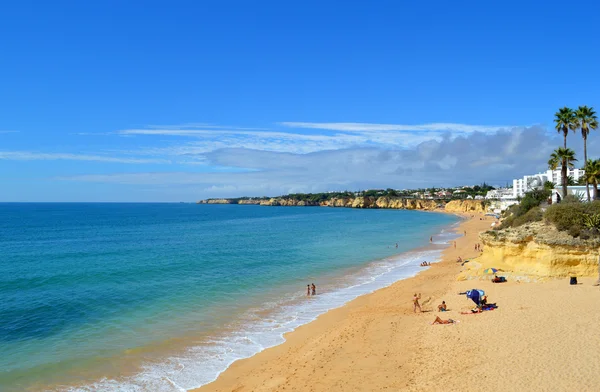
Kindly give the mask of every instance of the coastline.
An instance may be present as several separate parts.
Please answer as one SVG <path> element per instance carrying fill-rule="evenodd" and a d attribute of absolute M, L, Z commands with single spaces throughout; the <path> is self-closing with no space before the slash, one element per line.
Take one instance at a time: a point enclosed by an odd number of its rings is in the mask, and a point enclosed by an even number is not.
<path fill-rule="evenodd" d="M 364 390 L 362 386 L 387 385 L 392 388 L 407 387 L 410 377 L 399 377 L 397 370 L 408 363 L 417 342 L 411 337 L 418 333 L 426 318 L 434 318 L 432 311 L 414 315 L 412 311 L 412 294 L 420 291 L 423 295 L 422 304 L 425 311 L 436 306 L 439 298 L 449 289 L 461 267 L 455 261 L 459 254 L 463 259 L 476 256 L 473 245 L 477 242 L 479 232 L 488 228 L 491 221 L 487 219 L 479 220 L 480 214 L 455 214 L 463 218 L 453 230 L 461 235 L 465 230 L 467 234 L 456 239 L 456 249 L 451 245 L 443 250 L 440 262 L 410 278 L 399 280 L 391 285 L 361 296 L 340 307 L 328 311 L 313 321 L 285 334 L 285 342 L 260 352 L 249 358 L 235 361 L 214 381 L 192 391 L 203 392 L 207 391 L 310 390 Z M 394 363 L 394 367 L 382 366 L 383 362 Z M 387 377 L 381 375 L 386 367 L 390 373 Z M 377 372 L 368 370 L 377 367 Z"/>
<path fill-rule="evenodd" d="M 491 220 L 476 214 L 473 218 L 462 221 L 455 231 L 467 230 L 467 235 L 456 240 L 457 248 L 451 246 L 444 250 L 442 261 L 412 277 L 365 295 L 329 312 L 285 335 L 285 342 L 246 359 L 235 362 L 214 381 L 192 391 L 196 392 L 253 391 L 417 391 L 444 390 L 450 391 L 561 390 L 596 390 L 600 368 L 597 358 L 597 343 L 600 339 L 600 290 L 593 285 L 595 278 L 583 278 L 573 287 L 566 278 L 537 283 L 522 283 L 510 280 L 506 283 L 494 284 L 487 280 L 457 280 L 461 267 L 455 260 L 458 255 L 465 259 L 477 256 L 473 245 L 479 241 L 478 233 L 488 229 Z M 472 302 L 459 293 L 472 288 L 485 289 L 489 303 L 498 303 L 498 310 L 471 315 Z M 413 293 L 422 293 L 423 313 L 413 313 L 412 300 Z M 430 325 L 436 316 L 458 320 L 455 325 Z M 437 306 L 444 299 L 450 310 L 446 313 L 437 312 Z"/>
<path fill-rule="evenodd" d="M 381 257 L 371 258 L 367 265 L 351 266 L 330 275 L 319 275 L 327 285 L 321 285 L 320 295 L 309 302 L 302 293 L 299 299 L 287 304 L 266 302 L 267 306 L 249 308 L 247 314 L 243 314 L 224 328 L 208 333 L 191 333 L 184 336 L 171 338 L 157 345 L 125 351 L 125 359 L 109 363 L 112 368 L 95 367 L 95 373 L 85 379 L 81 378 L 72 383 L 58 382 L 47 384 L 39 383 L 34 386 L 40 390 L 50 385 L 61 390 L 111 389 L 118 385 L 125 389 L 140 387 L 144 390 L 156 390 L 167 381 L 167 389 L 185 390 L 211 381 L 223 370 L 236 360 L 249 357 L 266 348 L 281 344 L 284 340 L 283 335 L 301 325 L 308 323 L 329 310 L 338 308 L 360 296 L 390 285 L 397 281 L 409 278 L 424 270 L 417 265 L 422 260 L 438 260 L 446 242 L 450 237 L 454 238 L 452 231 L 461 221 L 453 214 L 453 218 L 440 216 L 423 216 L 419 221 L 443 221 L 422 234 L 420 226 L 410 226 L 408 240 L 400 241 L 400 249 L 393 250 L 393 241 Z M 382 237 L 378 230 L 372 230 L 373 240 L 377 241 Z M 433 244 L 427 244 L 431 233 L 434 238 Z M 359 215 L 372 213 L 352 212 Z M 119 372 L 118 379 L 111 375 Z M 145 357 L 144 363 L 136 359 Z M 276 295 L 264 298 L 280 298 Z M 399 235 L 387 230 L 392 236 Z M 374 214 L 388 214 L 382 211 Z M 341 241 L 348 241 L 344 235 Z M 275 313 L 276 308 L 282 311 Z"/>

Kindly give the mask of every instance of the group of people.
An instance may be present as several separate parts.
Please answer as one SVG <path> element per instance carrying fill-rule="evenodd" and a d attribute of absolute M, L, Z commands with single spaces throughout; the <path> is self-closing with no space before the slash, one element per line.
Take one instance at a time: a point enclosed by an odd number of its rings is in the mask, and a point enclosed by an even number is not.
<path fill-rule="evenodd" d="M 307 296 L 316 295 L 316 287 L 314 283 L 307 285 Z"/>
<path fill-rule="evenodd" d="M 500 283 L 505 282 L 507 281 L 505 277 L 504 276 L 500 277 L 499 278 L 496 274 L 492 280 L 493 283 Z"/>
<path fill-rule="evenodd" d="M 472 309 L 471 312 L 476 313 L 482 312 L 486 310 L 491 310 L 497 308 L 496 304 L 489 304 L 487 296 L 481 291 L 482 296 L 475 298 L 476 297 L 471 297 L 476 303 L 476 308 Z M 413 297 L 413 310 L 416 314 L 417 308 L 421 312 L 423 312 L 421 306 L 419 302 L 421 298 L 420 292 L 417 296 L 416 292 Z M 452 324 L 457 322 L 451 319 L 444 320 L 437 316 L 435 320 L 432 324 Z M 437 307 L 439 312 L 447 312 L 448 308 L 446 302 L 442 300 L 442 303 Z M 466 294 L 468 295 L 470 291 L 458 294 Z M 474 291 L 480 291 L 478 290 L 471 290 Z"/>
<path fill-rule="evenodd" d="M 475 251 L 478 251 L 482 252 L 483 250 L 484 249 L 480 246 L 482 245 L 478 243 L 477 242 L 474 246 Z"/>
<path fill-rule="evenodd" d="M 420 266 L 431 266 L 431 262 L 424 261 L 420 263 Z"/>

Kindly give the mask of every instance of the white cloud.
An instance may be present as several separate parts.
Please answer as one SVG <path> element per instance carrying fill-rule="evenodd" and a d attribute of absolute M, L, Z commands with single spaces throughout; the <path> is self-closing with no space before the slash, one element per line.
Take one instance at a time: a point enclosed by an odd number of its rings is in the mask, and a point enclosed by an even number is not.
<path fill-rule="evenodd" d="M 331 134 L 323 134 L 265 131 L 181 129 L 177 130 L 167 129 L 129 129 L 117 131 L 118 135 L 124 136 L 143 135 L 172 137 L 176 136 L 192 138 L 194 141 L 183 144 L 175 139 L 171 146 L 156 148 L 144 148 L 141 153 L 153 152 L 153 154 L 172 153 L 176 155 L 185 154 L 200 154 L 222 148 L 243 148 L 282 152 L 307 153 L 326 150 L 371 146 L 399 148 L 410 147 L 431 139 L 441 140 L 444 136 L 442 132 L 434 133 L 420 133 L 397 131 L 387 131 L 363 133 L 347 133 L 339 132 Z"/>
<path fill-rule="evenodd" d="M 32 161 L 37 160 L 64 160 L 87 161 L 92 161 L 114 163 L 139 164 L 147 164 L 151 163 L 160 164 L 166 164 L 171 162 L 169 160 L 161 159 L 143 159 L 127 157 L 120 157 L 97 155 L 76 154 L 66 153 L 46 153 L 23 151 L 0 151 L 0 160 Z"/>
<path fill-rule="evenodd" d="M 172 130 L 196 128 L 217 129 L 242 130 L 267 130 L 263 128 L 244 127 L 230 126 L 218 125 L 203 123 L 183 123 L 185 124 L 171 125 L 149 125 L 145 128 L 156 129 L 170 129 Z"/>
<path fill-rule="evenodd" d="M 223 148 L 201 154 L 209 166 L 251 169 L 250 172 L 236 173 L 222 172 L 196 173 L 190 172 L 115 174 L 75 176 L 61 179 L 73 181 L 127 184 L 141 186 L 167 186 L 171 189 L 182 189 L 177 199 L 191 199 L 209 197 L 220 197 L 277 195 L 293 192 L 312 192 L 348 189 L 352 190 L 383 187 L 403 188 L 427 186 L 443 186 L 480 183 L 484 181 L 501 185 L 514 178 L 544 170 L 548 156 L 552 150 L 561 144 L 561 138 L 541 127 L 528 127 L 495 132 L 490 134 L 474 133 L 459 137 L 444 137 L 437 140 L 428 140 L 410 148 L 357 147 L 313 152 L 303 154 L 242 148 Z M 597 140 L 590 140 L 589 150 L 593 151 L 600 146 Z"/>
<path fill-rule="evenodd" d="M 281 152 L 287 152 L 303 154 L 320 151 L 363 147 L 398 148 L 410 148 L 431 140 L 440 141 L 445 137 L 454 137 L 471 134 L 477 131 L 487 134 L 510 128 L 502 126 L 483 126 L 460 124 L 440 123 L 417 125 L 353 123 L 313 123 L 283 122 L 279 126 L 312 129 L 312 131 L 283 132 L 249 128 L 230 127 L 202 124 L 188 124 L 165 126 L 153 126 L 137 129 L 126 129 L 113 132 L 120 136 L 157 136 L 174 137 L 172 142 L 167 142 L 165 147 L 152 147 L 130 152 L 139 154 L 187 156 L 203 154 L 223 148 L 241 148 Z M 185 137 L 195 140 L 182 144 L 176 137 Z M 314 130 L 321 131 L 316 134 Z"/>
<path fill-rule="evenodd" d="M 323 123 L 301 122 L 281 122 L 279 125 L 292 128 L 297 128 L 316 129 L 337 131 L 350 132 L 370 132 L 393 131 L 424 131 L 447 132 L 456 132 L 463 133 L 482 132 L 487 133 L 494 132 L 505 129 L 513 128 L 515 126 L 494 126 L 474 125 L 451 123 L 433 123 L 416 125 L 396 124 L 357 123 Z"/>

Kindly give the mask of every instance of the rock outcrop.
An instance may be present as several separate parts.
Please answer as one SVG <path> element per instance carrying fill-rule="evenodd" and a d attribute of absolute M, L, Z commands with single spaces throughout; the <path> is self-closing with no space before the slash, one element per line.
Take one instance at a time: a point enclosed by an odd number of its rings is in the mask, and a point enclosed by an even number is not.
<path fill-rule="evenodd" d="M 486 207 L 484 202 L 480 200 L 458 200 L 447 202 L 440 200 L 416 199 L 412 199 L 382 196 L 383 197 L 364 197 L 332 198 L 321 202 L 302 200 L 285 197 L 278 197 L 267 199 L 211 199 L 199 201 L 200 204 L 249 204 L 265 206 L 319 206 L 328 207 L 361 208 L 401 209 L 418 210 L 435 210 L 444 209 L 448 212 L 465 213 L 465 212 L 480 213 L 486 211 Z"/>
<path fill-rule="evenodd" d="M 332 198 L 332 199 L 325 201 L 321 202 L 320 204 L 321 206 L 338 207 L 344 207 L 351 208 L 354 200 L 353 198 Z"/>
<path fill-rule="evenodd" d="M 485 213 L 487 210 L 486 202 L 483 200 L 452 200 L 445 205 L 445 209 L 447 212 L 464 213 Z"/>
<path fill-rule="evenodd" d="M 237 204 L 244 205 L 260 205 L 261 201 L 260 199 L 240 199 Z"/>
<path fill-rule="evenodd" d="M 197 203 L 199 204 L 238 204 L 236 200 L 228 199 L 209 199 L 207 200 L 202 200 Z"/>
<path fill-rule="evenodd" d="M 484 251 L 477 261 L 485 266 L 499 268 L 521 274 L 545 277 L 588 276 L 598 276 L 598 264 L 600 241 L 596 240 L 584 240 L 572 237 L 566 233 L 557 231 L 553 226 L 539 222 L 535 222 L 519 227 L 481 233 L 480 238 Z"/>

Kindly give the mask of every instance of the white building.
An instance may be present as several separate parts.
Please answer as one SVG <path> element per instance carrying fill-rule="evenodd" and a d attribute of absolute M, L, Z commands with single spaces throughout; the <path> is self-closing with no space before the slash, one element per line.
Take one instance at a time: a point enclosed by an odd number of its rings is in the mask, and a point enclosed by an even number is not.
<path fill-rule="evenodd" d="M 582 201 L 587 201 L 587 195 L 585 186 L 567 186 L 567 195 L 571 195 L 576 197 Z M 552 204 L 559 203 L 562 198 L 562 187 L 558 187 L 552 190 Z"/>
<path fill-rule="evenodd" d="M 518 204 L 518 200 L 513 194 L 513 189 L 509 188 L 497 188 L 499 189 L 489 190 L 485 197 L 486 199 L 490 200 L 489 210 L 495 213 L 499 213 L 505 210 L 514 204 Z"/>
<path fill-rule="evenodd" d="M 520 179 L 513 180 L 513 198 L 522 197 L 528 192 L 535 189 L 541 189 L 546 181 L 552 182 L 557 186 L 561 184 L 561 169 L 551 170 L 533 175 L 527 175 Z M 583 169 L 568 169 L 567 176 L 571 177 L 577 182 L 585 173 Z"/>
<path fill-rule="evenodd" d="M 514 199 L 513 190 L 512 188 L 499 188 L 497 189 L 489 190 L 485 197 L 487 199 Z"/>

